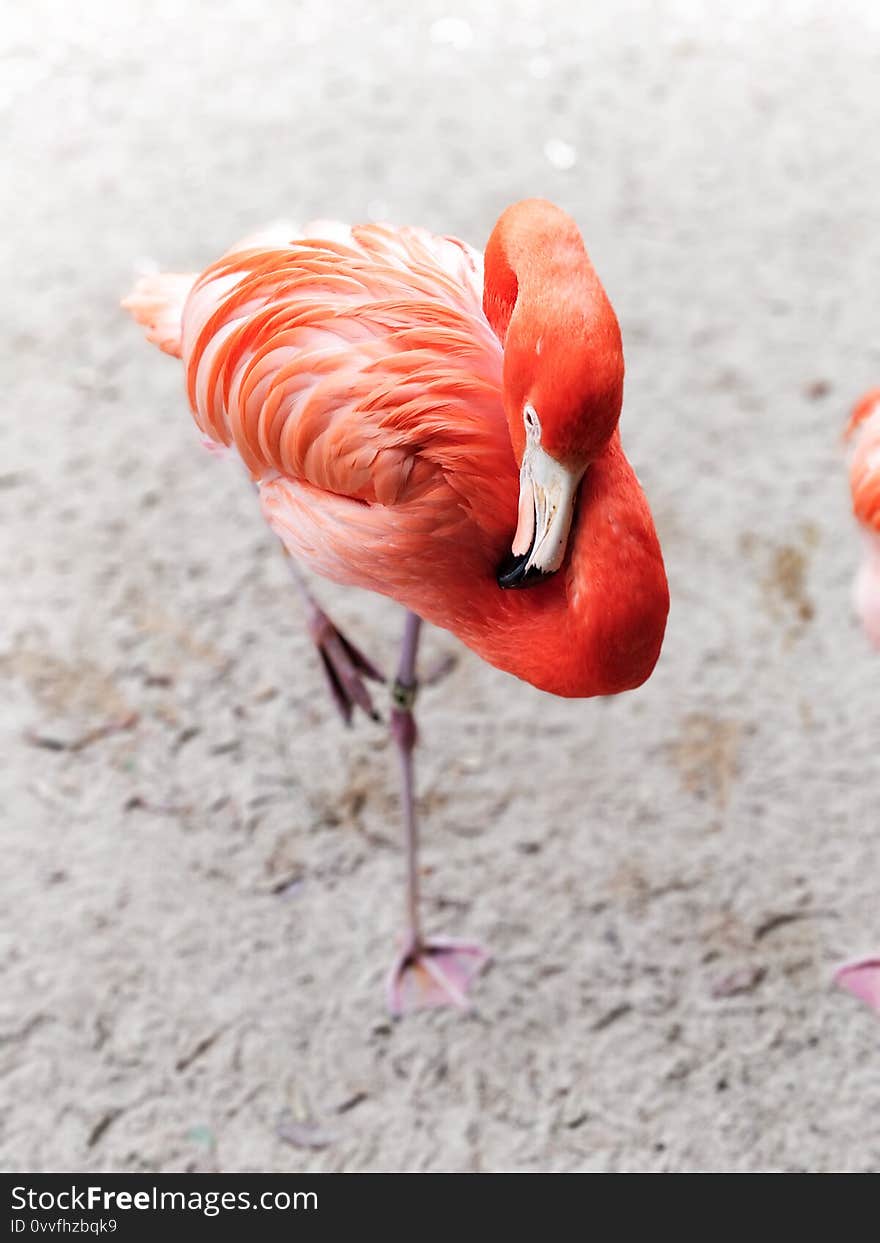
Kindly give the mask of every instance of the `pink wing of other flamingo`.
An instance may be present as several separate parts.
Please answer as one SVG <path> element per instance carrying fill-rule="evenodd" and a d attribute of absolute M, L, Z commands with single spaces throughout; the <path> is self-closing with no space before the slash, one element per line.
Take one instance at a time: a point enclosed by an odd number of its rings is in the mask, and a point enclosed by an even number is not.
<path fill-rule="evenodd" d="M 880 389 L 873 389 L 855 405 L 846 433 L 854 446 L 850 467 L 850 483 L 854 513 L 862 528 L 865 553 L 854 585 L 854 604 L 866 634 L 874 646 L 880 649 Z"/>

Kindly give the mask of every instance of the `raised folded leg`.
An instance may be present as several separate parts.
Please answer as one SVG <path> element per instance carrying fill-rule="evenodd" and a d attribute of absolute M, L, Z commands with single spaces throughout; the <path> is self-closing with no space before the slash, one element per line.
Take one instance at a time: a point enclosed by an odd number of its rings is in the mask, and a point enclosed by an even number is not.
<path fill-rule="evenodd" d="M 320 657 L 334 701 L 345 723 L 350 725 L 354 708 L 359 707 L 374 720 L 380 720 L 365 680 L 385 682 L 384 676 L 362 652 L 342 634 L 318 603 L 296 562 L 284 548 L 287 564 L 305 606 L 308 631 Z"/>

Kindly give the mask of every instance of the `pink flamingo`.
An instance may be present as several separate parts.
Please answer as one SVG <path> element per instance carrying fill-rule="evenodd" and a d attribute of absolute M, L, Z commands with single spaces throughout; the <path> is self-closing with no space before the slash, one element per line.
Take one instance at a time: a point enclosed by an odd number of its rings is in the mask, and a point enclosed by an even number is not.
<path fill-rule="evenodd" d="M 854 445 L 850 466 L 850 483 L 854 513 L 863 530 L 865 553 L 855 584 L 854 594 L 856 609 L 869 640 L 880 650 L 880 387 L 865 393 L 854 408 L 845 433 Z M 845 962 L 835 973 L 835 982 L 880 1013 L 880 955 Z"/>
<path fill-rule="evenodd" d="M 854 515 L 862 528 L 864 540 L 864 558 L 855 582 L 855 605 L 867 636 L 874 646 L 880 649 L 880 388 L 867 392 L 855 405 L 845 433 L 854 445 L 850 465 L 850 483 Z"/>
<path fill-rule="evenodd" d="M 419 229 L 315 223 L 301 233 L 282 227 L 236 246 L 202 274 L 146 277 L 124 303 L 160 348 L 183 359 L 194 420 L 211 443 L 234 447 L 257 488 L 264 516 L 283 543 L 305 602 L 309 626 L 338 706 L 347 721 L 355 706 L 374 714 L 366 680 L 381 678 L 377 669 L 329 620 L 302 579 L 299 562 L 325 577 L 389 595 L 407 610 L 399 667 L 392 688 L 391 728 L 400 756 L 407 853 L 406 932 L 388 984 L 391 1010 L 464 1002 L 468 986 L 488 956 L 476 944 L 426 938 L 420 923 L 414 776 L 416 653 L 422 619 L 449 630 L 491 664 L 558 696 L 613 695 L 644 683 L 659 657 L 669 604 L 663 560 L 647 502 L 621 447 L 618 429 L 624 370 L 619 325 L 572 218 L 547 201 L 527 199 L 501 214 L 483 256 L 462 242 Z"/>

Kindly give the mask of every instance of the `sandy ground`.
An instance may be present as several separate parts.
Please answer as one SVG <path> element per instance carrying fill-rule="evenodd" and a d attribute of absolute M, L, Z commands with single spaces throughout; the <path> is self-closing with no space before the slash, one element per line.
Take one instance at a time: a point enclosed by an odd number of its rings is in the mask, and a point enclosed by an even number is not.
<path fill-rule="evenodd" d="M 698 5 L 243 3 L 92 3 L 76 10 L 38 0 L 4 14 L 2 234 L 2 642 L 0 1154 L 7 1170 L 863 1170 L 880 1166 L 880 1026 L 828 982 L 836 960 L 880 943 L 877 837 L 879 671 L 850 615 L 850 582 L 857 556 L 837 434 L 851 399 L 879 377 L 880 19 L 874 3 L 755 5 L 722 20 Z M 532 193 L 553 197 L 576 215 L 621 318 L 629 363 L 623 436 L 656 511 L 674 603 L 662 663 L 645 689 L 615 701 L 557 702 L 481 664 L 446 635 L 431 635 L 429 655 L 458 650 L 456 672 L 422 699 L 421 795 L 426 823 L 425 880 L 432 929 L 481 937 L 496 954 L 468 1014 L 430 1013 L 390 1022 L 381 989 L 394 944 L 401 874 L 392 756 L 381 726 L 339 727 L 304 638 L 283 564 L 237 475 L 202 452 L 185 408 L 178 366 L 147 347 L 116 306 L 139 260 L 201 267 L 242 234 L 278 216 L 384 217 L 456 232 L 481 245 L 505 203 Z M 387 602 L 326 586 L 322 597 L 365 649 L 390 664 L 400 617 Z M 295 1119 L 296 1146 L 275 1136 L 283 1114 Z"/>

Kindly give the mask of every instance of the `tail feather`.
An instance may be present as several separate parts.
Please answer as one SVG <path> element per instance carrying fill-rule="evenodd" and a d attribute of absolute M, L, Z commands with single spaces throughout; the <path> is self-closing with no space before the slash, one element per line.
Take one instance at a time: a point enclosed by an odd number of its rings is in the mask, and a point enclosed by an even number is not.
<path fill-rule="evenodd" d="M 182 321 L 184 305 L 197 278 L 197 274 L 163 273 L 144 276 L 139 279 L 133 291 L 121 304 L 146 331 L 147 339 L 158 346 L 162 351 L 176 357 L 182 357 Z"/>

